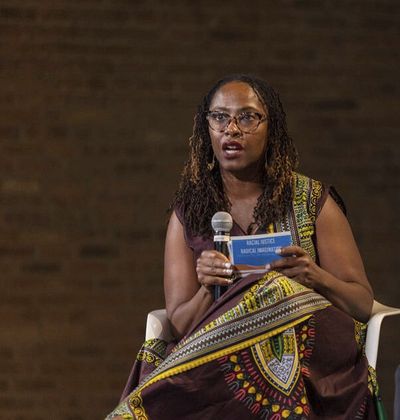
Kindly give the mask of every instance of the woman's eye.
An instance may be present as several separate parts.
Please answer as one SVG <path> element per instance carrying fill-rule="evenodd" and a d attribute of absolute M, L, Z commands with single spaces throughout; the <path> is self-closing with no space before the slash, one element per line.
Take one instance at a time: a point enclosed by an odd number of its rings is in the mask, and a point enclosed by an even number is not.
<path fill-rule="evenodd" d="M 247 122 L 255 120 L 255 118 L 256 118 L 254 114 L 248 113 L 244 113 L 246 114 L 241 114 L 239 117 L 240 120 L 243 121 Z"/>
<path fill-rule="evenodd" d="M 215 113 L 214 115 L 213 113 L 213 118 L 217 121 L 225 121 L 227 119 L 227 115 L 223 113 Z"/>

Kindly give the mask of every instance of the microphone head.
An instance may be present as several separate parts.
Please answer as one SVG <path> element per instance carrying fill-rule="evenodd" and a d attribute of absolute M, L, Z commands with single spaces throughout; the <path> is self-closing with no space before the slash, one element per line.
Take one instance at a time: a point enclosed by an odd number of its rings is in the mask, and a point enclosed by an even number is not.
<path fill-rule="evenodd" d="M 216 232 L 230 232 L 232 228 L 233 224 L 233 221 L 231 216 L 229 213 L 221 211 L 214 214 L 211 221 L 212 227 L 215 233 Z"/>

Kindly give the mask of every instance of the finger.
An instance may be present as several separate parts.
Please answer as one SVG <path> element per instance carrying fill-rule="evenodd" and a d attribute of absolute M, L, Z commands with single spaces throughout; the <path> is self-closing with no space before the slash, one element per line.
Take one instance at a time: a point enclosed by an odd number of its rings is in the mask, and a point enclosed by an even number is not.
<path fill-rule="evenodd" d="M 219 259 L 210 259 L 204 261 L 204 265 L 207 266 L 215 268 L 222 268 L 226 269 L 226 268 L 230 269 L 232 268 L 232 264 L 228 261 L 223 261 Z"/>
<path fill-rule="evenodd" d="M 196 267 L 206 269 L 212 268 L 213 269 L 220 269 L 224 270 L 227 269 L 231 270 L 233 269 L 233 265 L 228 260 L 228 262 L 217 259 L 207 258 L 199 258 L 196 263 Z"/>
<path fill-rule="evenodd" d="M 196 271 L 198 275 L 203 274 L 203 275 L 220 276 L 231 276 L 233 272 L 233 268 L 226 268 L 226 266 L 221 267 L 211 266 L 201 264 L 196 267 Z"/>
<path fill-rule="evenodd" d="M 201 260 L 198 260 L 197 265 L 197 266 L 214 268 L 217 269 L 232 269 L 233 267 L 231 263 L 215 259 L 205 259 Z"/>
<path fill-rule="evenodd" d="M 202 252 L 199 258 L 200 259 L 207 259 L 226 262 L 230 262 L 228 258 L 223 254 L 215 250 L 206 250 Z"/>
<path fill-rule="evenodd" d="M 287 267 L 292 267 L 298 265 L 299 265 L 299 258 L 297 257 L 283 257 L 281 258 L 273 261 L 269 264 L 269 268 L 272 269 L 279 269 Z"/>
<path fill-rule="evenodd" d="M 299 256 L 306 255 L 306 253 L 304 249 L 299 246 L 293 245 L 292 246 L 282 247 L 283 248 L 278 248 L 276 252 L 279 255 L 294 255 Z"/>
<path fill-rule="evenodd" d="M 300 276 L 302 273 L 301 267 L 293 267 L 291 268 L 287 268 L 279 270 L 280 273 L 287 277 L 292 278 L 297 277 L 295 276 Z M 296 281 L 298 280 L 296 279 L 295 279 Z"/>
<path fill-rule="evenodd" d="M 219 259 L 215 258 L 201 257 L 197 260 L 196 266 L 199 267 L 210 267 L 222 269 L 232 269 L 233 267 L 230 261 L 226 261 Z"/>

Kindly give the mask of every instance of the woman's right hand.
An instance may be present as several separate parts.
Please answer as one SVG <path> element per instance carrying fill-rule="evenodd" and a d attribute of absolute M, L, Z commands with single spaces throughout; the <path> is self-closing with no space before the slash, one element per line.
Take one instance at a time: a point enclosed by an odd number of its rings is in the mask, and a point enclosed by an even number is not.
<path fill-rule="evenodd" d="M 196 268 L 197 276 L 199 283 L 209 290 L 214 285 L 226 286 L 231 285 L 233 281 L 231 278 L 233 271 L 233 267 L 228 258 L 220 252 L 213 250 L 202 251 L 200 256 L 197 260 Z"/>
<path fill-rule="evenodd" d="M 232 272 L 232 268 L 228 259 L 222 254 L 215 251 L 204 251 L 198 259 L 194 260 L 193 250 L 186 244 L 184 229 L 175 212 L 173 211 L 168 226 L 165 248 L 164 285 L 167 313 L 175 336 L 178 340 L 185 335 L 193 325 L 200 321 L 214 301 L 213 290 L 212 286 L 216 284 L 227 285 L 231 283 L 229 278 Z"/>

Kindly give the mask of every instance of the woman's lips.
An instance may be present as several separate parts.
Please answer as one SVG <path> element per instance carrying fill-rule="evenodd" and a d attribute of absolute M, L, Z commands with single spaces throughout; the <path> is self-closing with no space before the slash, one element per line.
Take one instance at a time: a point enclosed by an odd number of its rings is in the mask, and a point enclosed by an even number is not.
<path fill-rule="evenodd" d="M 238 157 L 242 153 L 244 149 L 241 143 L 240 143 L 236 141 L 227 141 L 229 142 L 224 142 L 222 145 L 222 149 L 224 157 L 229 158 L 233 158 Z"/>

